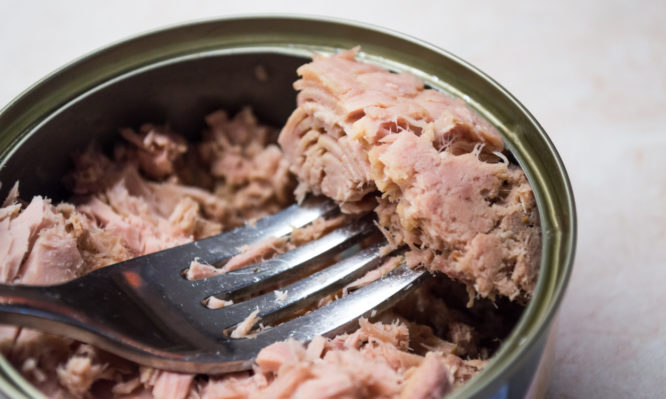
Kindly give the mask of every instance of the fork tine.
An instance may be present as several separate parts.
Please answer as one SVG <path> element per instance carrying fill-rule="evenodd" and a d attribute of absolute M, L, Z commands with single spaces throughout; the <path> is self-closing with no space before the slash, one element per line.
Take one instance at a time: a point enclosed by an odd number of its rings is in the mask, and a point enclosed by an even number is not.
<path fill-rule="evenodd" d="M 303 275 L 314 269 L 321 267 L 324 261 L 339 253 L 343 250 L 357 243 L 362 239 L 377 232 L 371 218 L 365 217 L 335 230 L 319 239 L 308 243 L 256 265 L 252 265 L 224 274 L 197 280 L 192 280 L 188 289 L 197 298 L 205 298 L 213 295 L 228 298 L 232 295 L 236 296 L 250 294 L 263 290 L 269 284 L 279 279 L 284 280 L 289 279 L 297 275 Z"/>
<path fill-rule="evenodd" d="M 279 319 L 295 308 L 303 309 L 325 296 L 340 289 L 345 285 L 360 277 L 368 271 L 378 266 L 384 260 L 380 255 L 380 248 L 387 243 L 378 242 L 352 256 L 348 257 L 337 263 L 307 277 L 281 288 L 287 294 L 287 298 L 281 302 L 277 297 L 275 291 L 272 291 L 257 297 L 212 311 L 212 315 L 208 318 L 207 323 L 222 331 L 232 327 L 243 321 L 246 317 L 256 309 L 260 309 L 258 315 L 263 322 L 270 323 Z"/>
<path fill-rule="evenodd" d="M 414 270 L 403 264 L 383 277 L 319 309 L 260 333 L 259 336 L 264 336 L 272 342 L 292 338 L 303 342 L 311 340 L 315 335 L 335 335 L 349 330 L 358 318 L 371 316 L 374 312 L 381 312 L 399 301 L 420 285 L 426 278 L 428 272 L 421 270 Z"/>
<path fill-rule="evenodd" d="M 270 237 L 280 238 L 289 234 L 294 230 L 313 222 L 319 218 L 328 216 L 338 211 L 338 207 L 332 200 L 322 197 L 309 197 L 300 204 L 295 204 L 279 212 L 261 218 L 253 225 L 246 225 L 227 232 L 182 245 L 128 260 L 114 265 L 115 268 L 141 270 L 150 268 L 155 276 L 162 276 L 166 279 L 181 279 L 180 273 L 187 268 L 190 262 L 196 258 L 208 264 L 217 264 L 241 252 L 240 248 L 257 243 Z"/>
<path fill-rule="evenodd" d="M 317 219 L 337 211 L 338 207 L 332 200 L 320 197 L 309 197 L 300 204 L 295 204 L 279 212 L 261 218 L 253 225 L 247 225 L 216 236 L 211 237 L 192 243 L 197 250 L 197 257 L 210 264 L 215 264 L 239 253 L 239 248 L 259 242 L 269 237 L 283 237 L 289 234 L 294 230 L 313 222 Z"/>
<path fill-rule="evenodd" d="M 253 360 L 261 349 L 273 343 L 292 338 L 302 342 L 309 342 L 315 335 L 333 336 L 350 330 L 356 325 L 359 317 L 369 317 L 375 312 L 381 312 L 405 297 L 426 280 L 428 272 L 413 270 L 403 264 L 385 276 L 365 286 L 330 304 L 279 325 L 260 332 L 252 339 L 225 339 L 221 340 L 228 362 L 223 364 L 207 365 L 217 372 L 227 372 L 250 368 Z"/>

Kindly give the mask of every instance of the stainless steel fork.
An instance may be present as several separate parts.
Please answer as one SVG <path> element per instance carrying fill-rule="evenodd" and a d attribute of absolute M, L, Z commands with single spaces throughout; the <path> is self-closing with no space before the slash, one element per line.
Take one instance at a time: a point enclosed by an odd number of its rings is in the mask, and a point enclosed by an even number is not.
<path fill-rule="evenodd" d="M 398 301 L 425 279 L 425 273 L 401 266 L 380 279 L 323 307 L 307 312 L 309 306 L 381 264 L 380 241 L 360 251 L 345 251 L 376 231 L 371 219 L 364 218 L 334 231 L 321 238 L 259 264 L 216 276 L 193 281 L 185 279 L 183 272 L 195 258 L 211 264 L 219 264 L 239 253 L 239 248 L 273 237 L 285 237 L 295 229 L 336 212 L 337 206 L 329 200 L 312 197 L 299 206 L 294 205 L 280 212 L 261 219 L 253 226 L 246 226 L 215 236 L 99 269 L 72 281 L 54 286 L 0 285 L 0 323 L 20 325 L 86 342 L 141 364 L 176 371 L 214 374 L 249 369 L 258 352 L 269 344 L 290 338 L 305 342 L 317 335 L 333 335 L 351 328 L 359 317 L 384 309 Z M 252 338 L 231 338 L 223 332 L 237 325 L 257 309 L 262 322 L 268 324 L 282 320 L 296 313 L 301 315 L 257 332 Z M 286 295 L 270 291 L 254 297 L 279 281 L 291 281 L 320 267 L 322 263 L 339 258 L 343 259 L 279 289 Z M 203 304 L 209 296 L 238 299 L 250 298 L 219 309 L 210 309 Z"/>

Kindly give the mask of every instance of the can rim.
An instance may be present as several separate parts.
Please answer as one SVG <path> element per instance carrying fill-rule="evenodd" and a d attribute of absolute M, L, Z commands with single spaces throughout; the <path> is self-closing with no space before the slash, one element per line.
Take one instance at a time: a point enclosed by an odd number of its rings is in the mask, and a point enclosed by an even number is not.
<path fill-rule="evenodd" d="M 79 95 L 107 80 L 118 77 L 142 67 L 141 60 L 147 60 L 147 65 L 157 63 L 161 59 L 146 57 L 134 61 L 131 65 L 115 69 L 99 65 L 103 70 L 95 70 L 97 63 L 127 47 L 142 41 L 150 42 L 163 35 L 172 34 L 178 31 L 198 30 L 232 23 L 259 24 L 279 21 L 328 24 L 337 29 L 352 28 L 400 40 L 445 57 L 476 75 L 499 92 L 504 100 L 508 100 L 529 122 L 554 160 L 555 173 L 562 182 L 561 188 L 567 215 L 563 215 L 566 226 L 551 224 L 542 212 L 546 201 L 541 190 L 546 190 L 539 185 L 535 185 L 535 175 L 530 180 L 534 190 L 542 220 L 543 246 L 546 251 L 546 241 L 558 240 L 555 244 L 563 254 L 551 262 L 542 254 L 540 277 L 532 299 L 517 324 L 484 370 L 449 396 L 455 398 L 475 396 L 483 392 L 493 392 L 501 387 L 501 377 L 517 367 L 517 361 L 537 344 L 537 338 L 542 335 L 549 326 L 566 290 L 572 268 L 576 241 L 576 212 L 571 184 L 560 156 L 545 131 L 527 109 L 500 84 L 471 64 L 445 50 L 419 39 L 379 26 L 330 17 L 283 14 L 265 14 L 261 15 L 239 15 L 182 23 L 148 31 L 100 48 L 80 57 L 49 74 L 21 93 L 0 110 L 0 131 L 4 132 L 0 140 L 0 159 L 4 162 L 12 148 L 40 123 L 39 119 L 28 120 L 37 115 L 45 119 L 56 109 L 73 100 Z M 0 368 L 19 389 L 23 389 L 28 396 L 44 397 L 2 358 Z M 85 76 L 78 82 L 85 81 L 85 85 L 76 86 L 62 82 L 62 78 L 78 69 L 85 69 L 89 65 L 98 79 L 86 80 Z M 204 54 L 205 46 L 194 51 L 186 48 L 174 49 L 184 54 Z M 51 96 L 32 104 L 42 91 L 47 92 L 52 91 Z M 552 272 L 557 265 L 554 282 L 544 276 L 546 271 Z M 320 44 L 312 44 L 313 50 L 325 48 Z M 176 54 L 167 54 L 163 60 L 175 58 Z M 15 132 L 14 137 L 4 131 Z M 333 44 L 330 49 L 340 49 Z M 482 112 L 487 117 L 492 115 Z"/>

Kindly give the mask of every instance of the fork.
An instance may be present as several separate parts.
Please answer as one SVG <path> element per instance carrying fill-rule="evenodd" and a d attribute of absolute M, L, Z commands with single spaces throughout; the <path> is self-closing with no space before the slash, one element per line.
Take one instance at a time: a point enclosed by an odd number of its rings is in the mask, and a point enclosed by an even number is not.
<path fill-rule="evenodd" d="M 314 303 L 338 290 L 381 264 L 380 248 L 384 244 L 371 218 L 365 217 L 337 229 L 319 239 L 252 266 L 198 280 L 187 280 L 183 275 L 192 260 L 218 265 L 238 253 L 243 246 L 255 244 L 271 237 L 286 237 L 294 230 L 338 211 L 336 204 L 326 198 L 310 197 L 300 205 L 294 205 L 259 220 L 253 225 L 247 225 L 222 234 L 101 268 L 74 280 L 55 286 L 0 285 L 0 322 L 34 328 L 53 334 L 66 336 L 95 345 L 117 355 L 147 366 L 181 372 L 216 374 L 250 369 L 259 351 L 272 343 L 292 338 L 306 343 L 316 335 L 334 336 L 355 327 L 358 317 L 369 316 L 394 304 L 425 280 L 426 274 L 401 265 L 383 277 L 322 307 L 312 310 Z M 272 327 L 261 329 L 248 338 L 232 338 L 224 334 L 257 310 L 262 323 L 277 323 Z M 204 305 L 210 296 L 233 300 L 237 302 L 218 309 L 210 309 Z M 294 281 L 280 289 L 286 296 L 271 290 L 277 282 Z M 362 250 L 357 245 L 361 240 L 374 238 L 375 242 Z M 336 260 L 332 266 L 321 267 Z"/>

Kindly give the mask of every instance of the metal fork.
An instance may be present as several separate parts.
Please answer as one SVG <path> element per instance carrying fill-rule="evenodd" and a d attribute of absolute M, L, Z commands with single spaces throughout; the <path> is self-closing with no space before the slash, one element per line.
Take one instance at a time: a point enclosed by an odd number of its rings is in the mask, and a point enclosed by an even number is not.
<path fill-rule="evenodd" d="M 194 258 L 212 264 L 219 264 L 240 252 L 239 248 L 273 237 L 284 237 L 296 229 L 335 212 L 338 208 L 332 201 L 315 197 L 261 219 L 253 226 L 246 226 L 218 235 L 102 268 L 64 284 L 49 286 L 0 285 L 0 323 L 15 324 L 69 337 L 92 344 L 143 365 L 182 372 L 216 374 L 250 369 L 254 358 L 264 346 L 290 338 L 305 342 L 317 335 L 334 335 L 352 328 L 358 318 L 386 308 L 402 298 L 425 279 L 425 273 L 401 266 L 380 279 L 323 307 L 307 312 L 309 306 L 380 265 L 383 259 L 380 255 L 381 240 L 360 251 L 346 250 L 377 231 L 371 219 L 364 218 L 336 230 L 321 238 L 259 264 L 200 280 L 188 280 L 182 275 Z M 286 299 L 271 291 L 219 309 L 210 309 L 203 304 L 208 297 L 245 298 L 268 289 L 278 281 L 291 281 L 327 262 L 342 257 L 340 261 L 281 288 L 286 294 Z M 251 338 L 231 338 L 223 332 L 237 325 L 258 308 L 262 323 L 273 323 L 294 314 L 302 314 L 283 323 L 259 331 Z"/>

